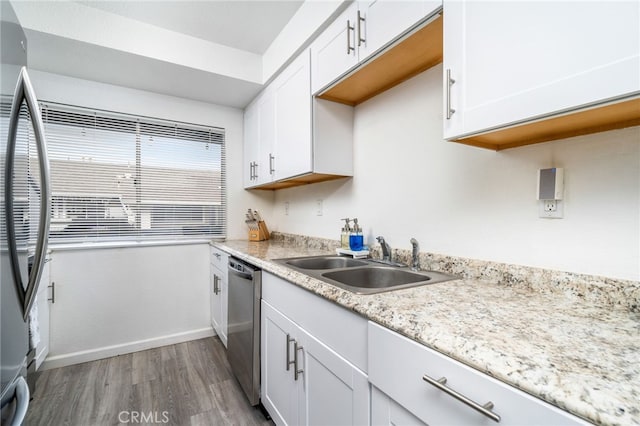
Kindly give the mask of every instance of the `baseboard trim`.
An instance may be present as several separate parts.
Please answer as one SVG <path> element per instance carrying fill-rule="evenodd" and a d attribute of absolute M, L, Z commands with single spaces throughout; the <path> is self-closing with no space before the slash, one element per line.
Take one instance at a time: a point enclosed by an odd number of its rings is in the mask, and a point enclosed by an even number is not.
<path fill-rule="evenodd" d="M 135 352 L 184 342 L 214 336 L 216 332 L 210 327 L 148 339 L 130 342 L 83 351 L 52 356 L 48 356 L 42 364 L 40 370 L 45 370 L 67 366 L 111 357 Z"/>

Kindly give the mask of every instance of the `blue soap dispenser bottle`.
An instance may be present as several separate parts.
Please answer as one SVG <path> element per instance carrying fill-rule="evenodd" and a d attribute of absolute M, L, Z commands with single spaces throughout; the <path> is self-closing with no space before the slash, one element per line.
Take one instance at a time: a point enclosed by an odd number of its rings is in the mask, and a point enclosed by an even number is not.
<path fill-rule="evenodd" d="M 349 246 L 352 251 L 359 251 L 363 250 L 363 239 L 362 228 L 359 226 L 357 218 L 353 219 L 354 225 L 353 225 L 349 239 Z"/>

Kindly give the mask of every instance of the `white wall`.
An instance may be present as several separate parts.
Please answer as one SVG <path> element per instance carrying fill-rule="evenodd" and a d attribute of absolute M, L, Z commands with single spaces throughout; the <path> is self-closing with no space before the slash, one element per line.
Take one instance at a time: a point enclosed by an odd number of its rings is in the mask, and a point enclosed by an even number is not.
<path fill-rule="evenodd" d="M 56 303 L 51 306 L 51 351 L 44 368 L 51 368 L 211 335 L 209 295 L 209 253 L 207 244 L 88 250 L 54 251 L 50 277 L 56 282 Z M 226 133 L 228 226 L 228 238 L 246 238 L 247 231 L 243 214 L 249 206 L 263 212 L 271 208 L 274 195 L 270 192 L 251 193 L 242 189 L 243 139 L 243 111 L 237 109 L 31 70 L 30 74 L 39 99 L 49 101 L 224 128 Z"/>
<path fill-rule="evenodd" d="M 30 74 L 39 99 L 49 101 L 113 111 L 224 128 L 226 132 L 228 225 L 227 234 L 230 239 L 246 238 L 247 230 L 244 221 L 244 213 L 249 207 L 265 212 L 271 205 L 273 198 L 273 192 L 251 192 L 242 190 L 243 138 L 243 110 L 149 92 L 68 77 L 54 74 L 31 70 Z"/>
<path fill-rule="evenodd" d="M 640 279 L 640 127 L 630 128 L 496 152 L 442 141 L 442 67 L 438 66 L 356 107 L 354 122 L 354 178 L 277 191 L 271 219 L 273 230 L 338 239 L 342 217 L 358 217 L 364 228 L 366 242 L 374 245 L 376 235 L 383 235 L 392 247 L 410 249 L 410 237 L 417 238 L 423 251 L 634 280 Z M 535 196 L 537 168 L 565 167 L 565 212 L 563 220 L 539 219 Z M 317 199 L 323 199 L 323 216 L 317 216 Z M 289 202 L 289 215 L 285 216 L 284 202 Z"/>

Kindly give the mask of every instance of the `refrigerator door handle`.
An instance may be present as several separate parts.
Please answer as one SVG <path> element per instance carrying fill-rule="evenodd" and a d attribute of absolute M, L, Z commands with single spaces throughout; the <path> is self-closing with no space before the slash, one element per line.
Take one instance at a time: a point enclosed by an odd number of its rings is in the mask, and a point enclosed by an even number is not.
<path fill-rule="evenodd" d="M 22 67 L 18 79 L 11 109 L 6 156 L 5 179 L 5 205 L 7 232 L 10 259 L 14 280 L 20 300 L 24 318 L 26 321 L 34 301 L 44 264 L 47 246 L 50 221 L 50 206 L 51 200 L 49 164 L 42 118 L 35 93 L 27 72 L 26 67 Z M 17 131 L 20 114 L 20 108 L 24 98 L 31 117 L 38 154 L 41 180 L 40 197 L 40 215 L 33 267 L 29 275 L 26 290 L 22 284 L 22 277 L 18 258 L 13 205 L 13 178 Z"/>
<path fill-rule="evenodd" d="M 15 386 L 15 410 L 12 418 L 8 424 L 11 426 L 20 426 L 22 425 L 28 409 L 30 397 L 29 389 L 24 377 L 20 376 L 16 379 Z"/>

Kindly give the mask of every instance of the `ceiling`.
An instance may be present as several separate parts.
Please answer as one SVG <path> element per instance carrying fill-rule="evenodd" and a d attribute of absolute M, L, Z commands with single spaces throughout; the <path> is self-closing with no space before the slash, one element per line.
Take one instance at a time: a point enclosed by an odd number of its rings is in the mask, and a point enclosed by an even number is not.
<path fill-rule="evenodd" d="M 76 2 L 90 7 L 194 37 L 262 55 L 305 0 L 289 0 L 279 1 L 267 0 L 253 1 L 237 0 L 233 1 L 211 0 L 193 1 L 189 0 L 173 1 L 116 1 L 78 0 Z"/>
<path fill-rule="evenodd" d="M 269 0 L 172 0 L 107 0 L 48 1 L 10 0 L 27 35 L 29 68 L 51 73 L 240 108 L 244 108 L 264 86 L 262 56 L 303 4 L 304 0 L 273 1 Z"/>

